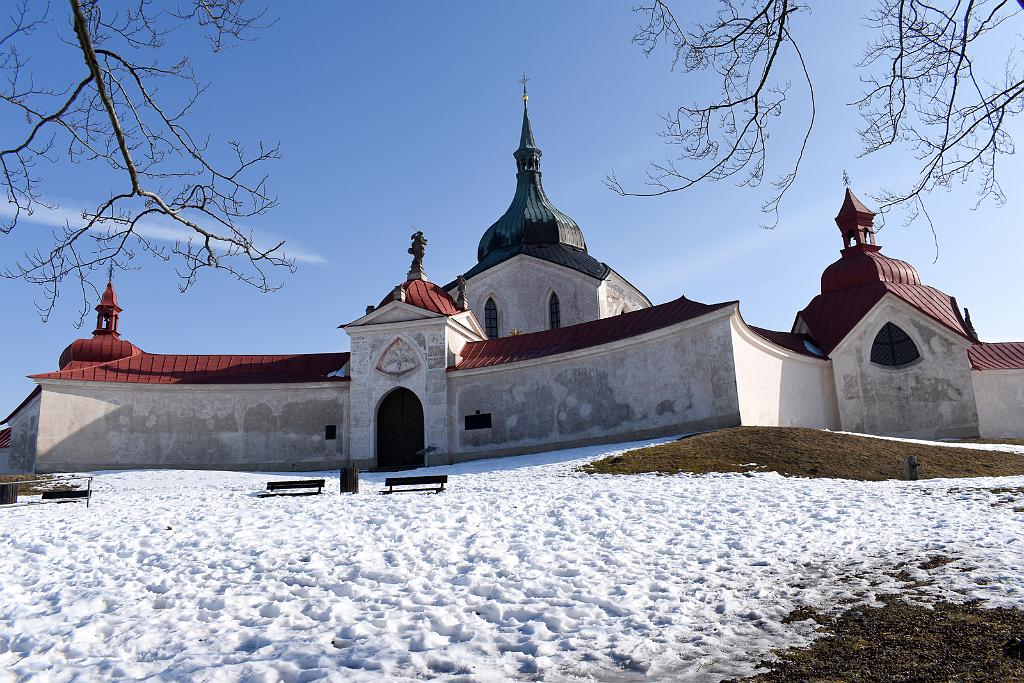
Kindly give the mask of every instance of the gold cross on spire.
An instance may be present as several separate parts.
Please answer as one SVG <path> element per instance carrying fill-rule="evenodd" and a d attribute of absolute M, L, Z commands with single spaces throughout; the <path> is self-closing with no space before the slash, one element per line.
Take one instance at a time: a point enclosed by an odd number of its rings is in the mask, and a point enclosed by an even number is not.
<path fill-rule="evenodd" d="M 528 101 L 527 84 L 530 80 L 527 76 L 525 72 L 524 73 L 522 79 L 518 82 L 521 83 L 523 87 L 523 98 L 524 102 Z"/>

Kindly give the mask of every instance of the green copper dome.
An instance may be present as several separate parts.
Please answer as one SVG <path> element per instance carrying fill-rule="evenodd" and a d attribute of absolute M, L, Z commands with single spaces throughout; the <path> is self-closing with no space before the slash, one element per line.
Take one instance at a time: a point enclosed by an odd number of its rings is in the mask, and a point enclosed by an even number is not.
<path fill-rule="evenodd" d="M 509 208 L 482 236 L 478 249 L 478 261 L 494 261 L 488 258 L 498 252 L 512 251 L 517 247 L 529 245 L 563 245 L 581 250 L 585 253 L 587 249 L 583 234 L 576 222 L 557 209 L 545 193 L 541 182 L 540 161 L 542 153 L 535 142 L 525 100 L 520 145 L 514 154 L 517 164 L 517 184 L 515 194 Z"/>

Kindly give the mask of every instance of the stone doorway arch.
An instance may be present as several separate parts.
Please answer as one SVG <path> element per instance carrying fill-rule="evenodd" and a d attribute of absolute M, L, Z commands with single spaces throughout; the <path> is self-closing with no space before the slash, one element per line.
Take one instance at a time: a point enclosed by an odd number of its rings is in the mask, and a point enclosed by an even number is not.
<path fill-rule="evenodd" d="M 422 405 L 416 395 L 408 389 L 399 387 L 387 394 L 378 407 L 376 423 L 377 435 L 377 468 L 382 469 L 408 469 L 424 466 L 424 456 L 417 453 L 423 450 L 425 442 L 424 429 L 424 417 Z"/>

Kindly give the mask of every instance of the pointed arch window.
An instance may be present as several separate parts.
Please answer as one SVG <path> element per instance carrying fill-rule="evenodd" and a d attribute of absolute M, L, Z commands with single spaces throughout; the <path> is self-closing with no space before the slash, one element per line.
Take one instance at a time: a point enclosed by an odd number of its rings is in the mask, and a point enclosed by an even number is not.
<path fill-rule="evenodd" d="M 560 309 L 560 304 L 559 299 L 556 293 L 552 292 L 549 299 L 549 329 L 557 329 L 561 326 Z"/>
<path fill-rule="evenodd" d="M 884 366 L 895 367 L 903 366 L 913 362 L 920 357 L 919 351 L 913 341 L 902 329 L 888 321 L 877 334 L 872 345 L 871 354 L 871 362 Z"/>
<path fill-rule="evenodd" d="M 485 304 L 484 310 L 485 316 L 485 330 L 488 338 L 494 339 L 498 337 L 498 318 L 497 307 L 493 299 L 488 298 Z"/>

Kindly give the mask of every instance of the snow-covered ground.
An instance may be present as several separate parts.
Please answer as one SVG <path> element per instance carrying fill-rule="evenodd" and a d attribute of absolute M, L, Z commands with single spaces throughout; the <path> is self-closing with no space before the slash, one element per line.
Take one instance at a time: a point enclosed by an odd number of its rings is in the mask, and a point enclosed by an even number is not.
<path fill-rule="evenodd" d="M 1024 607 L 1024 519 L 984 487 L 1024 485 L 1024 478 L 870 483 L 784 478 L 774 474 L 686 476 L 591 476 L 574 472 L 582 462 L 639 444 L 627 444 L 471 463 L 429 470 L 450 475 L 450 490 L 442 495 L 375 495 L 386 475 L 362 474 L 362 494 L 339 496 L 334 472 L 326 496 L 258 498 L 254 494 L 277 475 L 226 472 L 158 471 L 99 473 L 92 504 L 40 505 L 0 510 L 0 680 L 359 681 L 434 678 L 467 681 L 523 679 L 631 681 L 645 678 L 708 681 L 749 672 L 768 649 L 806 642 L 809 624 L 781 624 L 781 617 L 798 605 L 836 606 L 844 599 L 897 589 L 893 565 L 939 553 L 963 559 L 934 571 L 944 589 L 999 605 Z"/>

